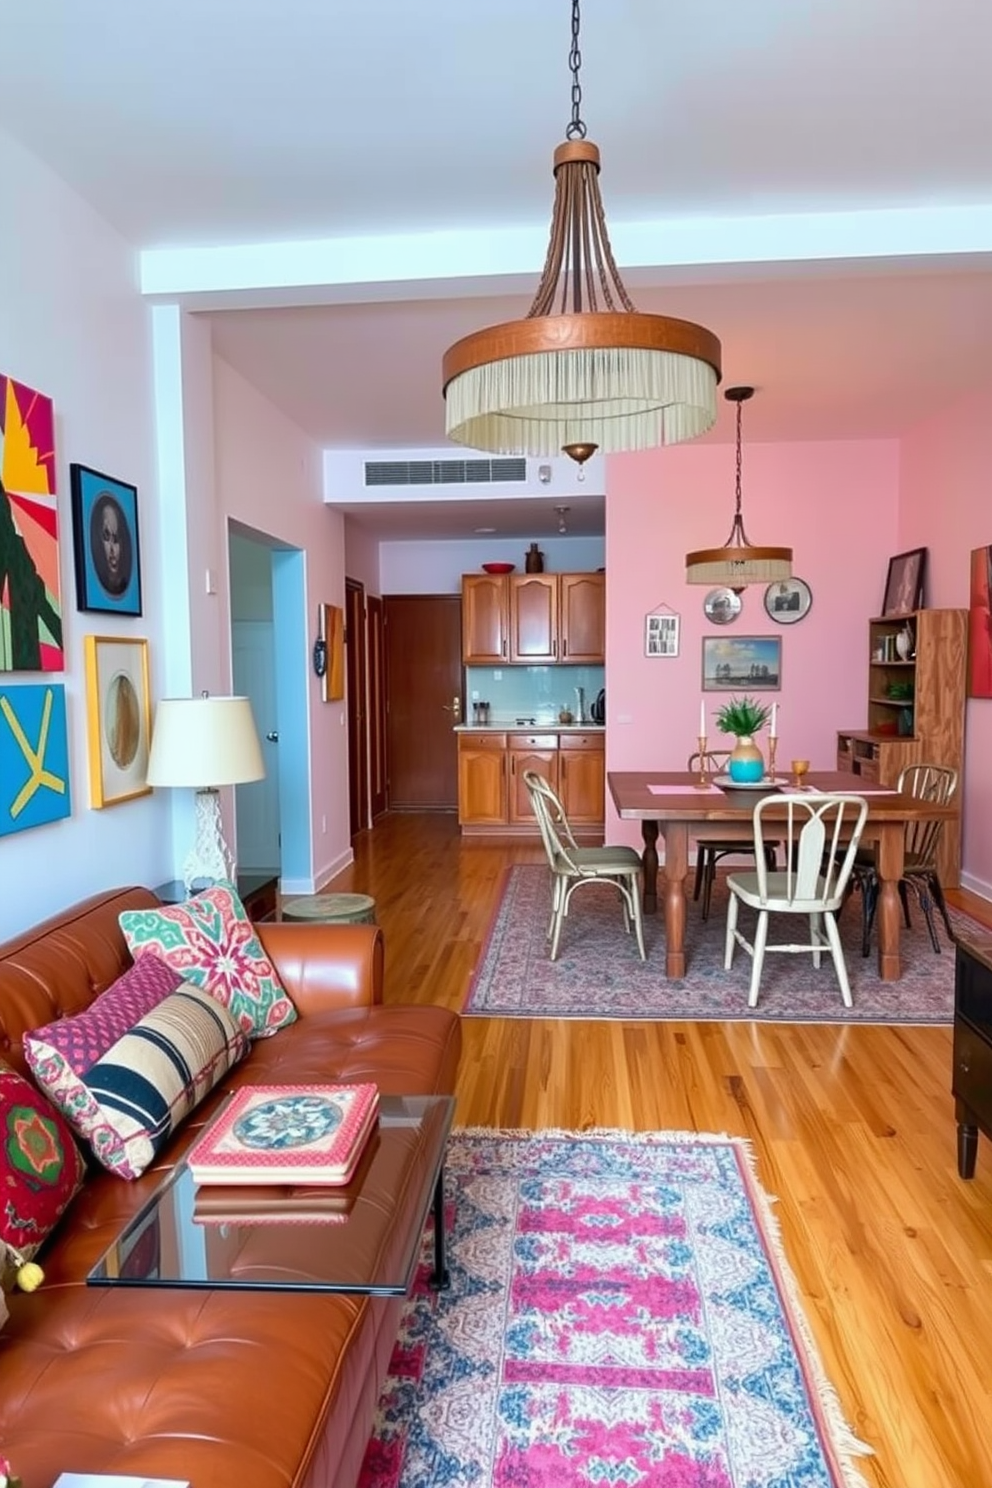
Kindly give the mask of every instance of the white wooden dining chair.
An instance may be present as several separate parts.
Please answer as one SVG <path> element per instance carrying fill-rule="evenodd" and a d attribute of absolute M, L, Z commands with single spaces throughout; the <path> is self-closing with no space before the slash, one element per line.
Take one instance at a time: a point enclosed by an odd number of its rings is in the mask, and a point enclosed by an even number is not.
<path fill-rule="evenodd" d="M 625 931 L 634 926 L 640 958 L 646 960 L 641 903 L 642 867 L 639 854 L 629 846 L 581 847 L 576 843 L 561 802 L 550 784 L 538 772 L 527 770 L 523 776 L 540 829 L 552 876 L 552 909 L 547 935 L 551 941 L 550 960 L 557 960 L 563 922 L 568 913 L 571 897 L 580 885 L 592 882 L 607 882 L 617 889 L 622 903 Z"/>
<path fill-rule="evenodd" d="M 845 1007 L 853 1006 L 848 976 L 836 920 L 853 866 L 868 810 L 868 801 L 855 795 L 809 793 L 766 796 L 753 808 L 756 871 L 729 875 L 730 897 L 727 916 L 724 968 L 730 970 L 737 943 L 753 957 L 748 1006 L 757 1006 L 765 953 L 812 954 L 814 967 L 819 968 L 824 949 L 831 953 Z M 808 920 L 810 936 L 808 943 L 768 945 L 767 941 L 769 914 L 803 915 Z M 764 854 L 766 836 L 763 819 L 770 811 L 776 814 L 771 830 L 785 848 L 785 870 L 769 871 Z M 739 905 L 743 903 L 758 911 L 753 945 L 737 927 Z M 781 814 L 783 803 L 787 810 L 784 824 Z"/>

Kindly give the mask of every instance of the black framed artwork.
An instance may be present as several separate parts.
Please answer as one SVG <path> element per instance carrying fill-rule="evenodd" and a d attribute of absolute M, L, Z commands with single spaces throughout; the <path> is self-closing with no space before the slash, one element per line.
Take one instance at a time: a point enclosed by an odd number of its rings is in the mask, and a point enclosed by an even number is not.
<path fill-rule="evenodd" d="M 777 581 L 768 585 L 764 595 L 764 606 L 769 618 L 779 624 L 794 624 L 804 618 L 812 605 L 812 593 L 809 585 L 801 578 L 793 577 L 787 580 Z"/>
<path fill-rule="evenodd" d="M 881 616 L 885 618 L 908 615 L 923 607 L 927 548 L 923 547 L 893 556 L 889 561 Z"/>
<path fill-rule="evenodd" d="M 83 465 L 73 463 L 70 468 L 77 609 L 84 611 L 138 616 L 142 614 L 137 487 Z"/>

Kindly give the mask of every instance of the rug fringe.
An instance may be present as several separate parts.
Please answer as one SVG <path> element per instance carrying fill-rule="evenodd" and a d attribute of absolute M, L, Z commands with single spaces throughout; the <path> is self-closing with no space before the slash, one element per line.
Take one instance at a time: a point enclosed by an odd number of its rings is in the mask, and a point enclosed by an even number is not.
<path fill-rule="evenodd" d="M 741 1154 L 748 1188 L 771 1251 L 776 1276 L 793 1327 L 801 1345 L 811 1387 L 815 1392 L 829 1444 L 844 1488 L 870 1488 L 853 1459 L 875 1455 L 872 1448 L 858 1438 L 848 1423 L 838 1391 L 827 1378 L 814 1337 L 804 1311 L 799 1285 L 786 1256 L 779 1221 L 773 1206 L 779 1201 L 765 1190 L 758 1175 L 757 1158 L 751 1139 L 728 1134 L 687 1131 L 643 1131 L 619 1128 L 593 1127 L 577 1131 L 563 1128 L 495 1128 L 475 1126 L 454 1128 L 452 1135 L 471 1139 L 518 1140 L 540 1138 L 576 1140 L 643 1140 L 660 1144 L 730 1145 Z"/>

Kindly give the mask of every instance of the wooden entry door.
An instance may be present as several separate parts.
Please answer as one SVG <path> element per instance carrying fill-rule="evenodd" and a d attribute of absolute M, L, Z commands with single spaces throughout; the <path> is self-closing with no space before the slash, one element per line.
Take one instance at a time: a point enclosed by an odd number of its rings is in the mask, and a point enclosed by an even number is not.
<path fill-rule="evenodd" d="M 463 685 L 461 657 L 461 596 L 385 596 L 388 803 L 391 810 L 457 810 L 457 737 L 453 731 L 455 699 L 461 716 Z"/>
<path fill-rule="evenodd" d="M 363 585 L 358 581 L 346 578 L 346 667 L 350 833 L 352 837 L 369 825 L 369 791 L 367 709 L 365 593 Z"/>
<path fill-rule="evenodd" d="M 384 601 L 377 596 L 367 595 L 368 709 L 369 780 L 371 815 L 373 823 L 386 811 L 387 803 L 386 724 L 385 653 Z"/>

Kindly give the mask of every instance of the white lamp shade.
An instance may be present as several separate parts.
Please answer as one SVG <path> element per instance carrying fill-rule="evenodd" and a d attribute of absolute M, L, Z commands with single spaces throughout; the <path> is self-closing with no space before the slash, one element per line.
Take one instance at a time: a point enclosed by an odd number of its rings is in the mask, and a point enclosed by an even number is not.
<path fill-rule="evenodd" d="M 259 740 L 248 697 L 209 697 L 161 700 L 156 709 L 146 782 L 152 786 L 188 787 L 202 789 L 248 782 L 264 778 L 265 770 Z"/>

